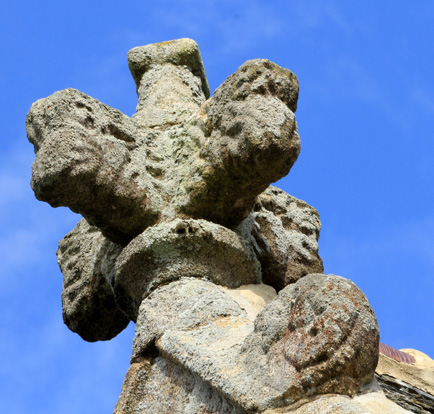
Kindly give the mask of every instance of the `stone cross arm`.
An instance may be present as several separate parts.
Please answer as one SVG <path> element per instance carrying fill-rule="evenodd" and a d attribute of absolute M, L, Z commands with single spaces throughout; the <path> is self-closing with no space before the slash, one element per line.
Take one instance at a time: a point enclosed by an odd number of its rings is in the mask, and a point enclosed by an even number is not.
<path fill-rule="evenodd" d="M 33 167 L 32 186 L 37 198 L 55 206 L 67 206 L 87 219 L 89 223 L 100 228 L 104 235 L 114 242 L 125 245 L 149 226 L 179 218 L 200 218 L 224 225 L 235 226 L 250 213 L 257 197 L 271 183 L 286 175 L 299 154 L 300 145 L 294 113 L 298 96 L 298 81 L 294 74 L 267 60 L 259 59 L 246 62 L 218 88 L 211 99 L 202 62 L 197 44 L 188 38 L 131 49 L 128 55 L 129 67 L 136 83 L 139 100 L 136 114 L 130 117 L 74 89 L 66 89 L 34 103 L 27 116 L 27 133 L 37 155 Z"/>

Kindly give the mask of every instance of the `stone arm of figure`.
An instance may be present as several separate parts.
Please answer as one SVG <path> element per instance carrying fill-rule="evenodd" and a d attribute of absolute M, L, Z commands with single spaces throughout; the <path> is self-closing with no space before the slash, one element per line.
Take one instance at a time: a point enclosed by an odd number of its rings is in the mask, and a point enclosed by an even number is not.
<path fill-rule="evenodd" d="M 204 136 L 199 155 L 192 163 L 186 185 L 189 201 L 183 208 L 186 213 L 194 217 L 202 217 L 221 224 L 230 225 L 238 223 L 250 213 L 257 196 L 265 190 L 269 184 L 287 175 L 300 153 L 300 143 L 294 114 L 298 96 L 298 80 L 292 72 L 264 59 L 258 59 L 246 62 L 217 89 L 212 97 L 203 104 L 197 115 L 196 121 L 203 131 Z"/>
<path fill-rule="evenodd" d="M 149 225 L 154 224 L 158 214 L 150 204 L 147 188 L 139 188 L 133 179 L 129 179 L 123 172 L 130 161 L 130 157 L 141 134 L 131 118 L 75 89 L 64 89 L 34 103 L 27 116 L 26 122 L 28 139 L 34 146 L 37 157 L 33 165 L 31 184 L 37 198 L 47 202 L 53 207 L 66 206 L 75 212 L 83 215 L 89 223 L 100 228 L 104 235 L 117 243 L 125 244 Z M 145 181 L 152 186 L 152 179 Z"/>

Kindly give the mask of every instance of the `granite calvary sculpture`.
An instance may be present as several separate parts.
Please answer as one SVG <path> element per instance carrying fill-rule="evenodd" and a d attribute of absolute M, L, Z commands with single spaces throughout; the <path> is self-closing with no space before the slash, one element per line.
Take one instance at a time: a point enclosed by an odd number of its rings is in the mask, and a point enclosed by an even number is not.
<path fill-rule="evenodd" d="M 59 244 L 58 261 L 64 276 L 62 297 L 64 322 L 86 341 L 108 340 L 118 334 L 133 320 L 136 324 L 132 360 L 114 413 L 289 413 L 319 403 L 317 397 L 337 393 L 356 414 L 361 406 L 345 396 L 353 396 L 372 381 L 378 357 L 379 334 L 376 318 L 365 296 L 352 282 L 338 276 L 324 275 L 322 261 L 318 254 L 319 218 L 315 208 L 269 185 L 286 175 L 299 155 L 300 144 L 295 117 L 298 95 L 298 80 L 293 73 L 263 58 L 246 62 L 217 89 L 211 99 L 198 45 L 188 38 L 131 49 L 127 61 L 136 83 L 139 100 L 136 113 L 131 118 L 74 89 L 66 89 L 34 103 L 27 117 L 28 137 L 36 152 L 31 185 L 37 198 L 56 206 L 67 206 L 84 217 Z"/>

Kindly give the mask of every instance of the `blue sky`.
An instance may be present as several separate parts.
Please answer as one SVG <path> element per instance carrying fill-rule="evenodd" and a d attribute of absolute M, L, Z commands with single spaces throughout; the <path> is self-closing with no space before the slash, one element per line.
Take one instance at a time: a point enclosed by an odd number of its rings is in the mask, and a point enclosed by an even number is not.
<path fill-rule="evenodd" d="M 430 0 L 411 2 L 398 0 L 332 1 L 325 0 L 283 1 L 136 1 L 76 2 L 5 0 L 0 4 L 0 52 L 3 60 L 0 70 L 0 116 L 2 127 L 0 162 L 0 245 L 2 256 L 0 263 L 0 411 L 18 413 L 105 413 L 113 411 L 129 361 L 134 330 L 132 325 L 111 342 L 88 344 L 63 326 L 60 301 L 61 275 L 54 257 L 58 242 L 80 218 L 65 208 L 54 209 L 35 199 L 29 185 L 34 153 L 25 136 L 25 116 L 33 101 L 71 86 L 132 116 L 137 102 L 134 83 L 127 66 L 126 53 L 132 47 L 183 37 L 194 38 L 200 46 L 211 89 L 215 89 L 248 58 L 267 58 L 293 71 L 300 80 L 300 96 L 297 115 L 303 151 L 289 175 L 276 185 L 317 208 L 323 223 L 319 249 L 327 271 L 352 279 L 366 294 L 379 319 L 382 341 L 396 348 L 412 347 L 434 356 L 434 185 L 434 75 L 434 2 Z"/>

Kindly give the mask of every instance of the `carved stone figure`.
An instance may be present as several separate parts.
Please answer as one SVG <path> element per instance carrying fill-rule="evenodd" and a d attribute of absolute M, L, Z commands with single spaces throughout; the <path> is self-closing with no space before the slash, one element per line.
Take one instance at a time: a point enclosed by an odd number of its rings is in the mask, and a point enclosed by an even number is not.
<path fill-rule="evenodd" d="M 322 261 L 318 254 L 319 218 L 315 208 L 269 185 L 286 175 L 299 155 L 300 144 L 295 117 L 299 86 L 295 74 L 263 58 L 246 62 L 209 97 L 209 90 L 197 43 L 187 38 L 131 49 L 127 59 L 137 87 L 139 101 L 136 113 L 131 118 L 74 89 L 66 89 L 34 103 L 27 117 L 27 131 L 36 153 L 31 184 L 37 198 L 56 206 L 66 206 L 85 217 L 59 244 L 58 261 L 64 277 L 62 298 L 64 322 L 87 341 L 107 340 L 120 333 L 131 320 L 137 323 L 132 360 L 115 413 L 281 413 L 321 394 L 354 395 L 363 384 L 371 382 L 378 357 L 378 329 L 376 318 L 365 296 L 352 282 L 335 275 L 324 275 Z"/>

